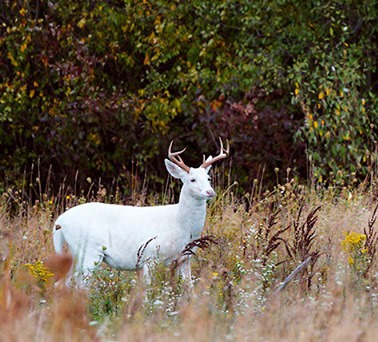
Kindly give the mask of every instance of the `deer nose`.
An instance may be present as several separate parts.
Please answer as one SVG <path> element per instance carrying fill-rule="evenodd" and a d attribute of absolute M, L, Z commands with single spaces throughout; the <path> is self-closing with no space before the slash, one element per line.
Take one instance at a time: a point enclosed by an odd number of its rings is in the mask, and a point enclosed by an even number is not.
<path fill-rule="evenodd" d="M 215 191 L 213 189 L 210 189 L 206 190 L 206 196 L 210 197 L 214 197 L 215 195 Z"/>

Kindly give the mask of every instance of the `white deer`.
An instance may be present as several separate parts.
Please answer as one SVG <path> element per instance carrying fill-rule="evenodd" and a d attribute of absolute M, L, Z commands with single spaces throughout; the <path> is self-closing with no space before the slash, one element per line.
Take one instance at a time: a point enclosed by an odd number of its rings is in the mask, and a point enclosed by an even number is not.
<path fill-rule="evenodd" d="M 172 152 L 173 140 L 169 146 L 168 155 L 169 160 L 165 158 L 165 164 L 168 171 L 174 178 L 180 179 L 183 183 L 178 204 L 140 207 L 91 202 L 71 208 L 58 217 L 55 223 L 53 231 L 53 239 L 55 251 L 59 254 L 63 254 L 63 246 L 66 241 L 70 252 L 75 258 L 74 273 L 80 285 L 102 261 L 115 268 L 125 270 L 134 270 L 142 268 L 145 276 L 149 279 L 149 261 L 157 258 L 167 265 L 177 259 L 177 270 L 184 279 L 191 280 L 190 261 L 190 255 L 183 255 L 182 252 L 189 243 L 199 238 L 204 226 L 206 214 L 206 201 L 214 197 L 215 192 L 210 183 L 209 171 L 213 163 L 227 157 L 229 153 L 229 141 L 225 150 L 220 138 L 220 152 L 218 157 L 205 159 L 200 167 L 196 168 L 188 167 L 179 155 L 185 151 Z"/>

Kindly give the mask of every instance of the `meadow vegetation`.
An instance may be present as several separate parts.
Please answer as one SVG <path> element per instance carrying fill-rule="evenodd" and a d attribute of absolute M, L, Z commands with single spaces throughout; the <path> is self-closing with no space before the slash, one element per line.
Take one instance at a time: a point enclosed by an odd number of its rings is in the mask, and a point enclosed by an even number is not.
<path fill-rule="evenodd" d="M 152 263 L 153 274 L 151 284 L 147 285 L 139 272 L 118 271 L 104 266 L 97 270 L 87 290 L 53 285 L 68 270 L 72 261 L 69 256 L 59 257 L 54 256 L 51 231 L 53 219 L 65 208 L 91 200 L 119 203 L 125 202 L 115 194 L 73 192 L 63 188 L 58 196 L 49 196 L 48 192 L 35 186 L 38 199 L 31 204 L 23 192 L 7 192 L 2 195 L 0 207 L 0 261 L 1 275 L 0 298 L 0 341 L 42 340 L 81 341 L 130 340 L 171 340 L 184 339 L 189 341 L 208 340 L 300 340 L 307 341 L 324 340 L 373 341 L 378 337 L 377 240 L 376 226 L 377 210 L 376 193 L 366 185 L 358 188 L 332 187 L 316 189 L 289 179 L 264 192 L 256 180 L 254 189 L 242 197 L 237 195 L 236 183 L 216 179 L 218 197 L 209 204 L 207 221 L 203 234 L 208 239 L 193 257 L 193 290 L 174 276 L 174 268 Z M 134 204 L 156 204 L 156 197 L 143 196 L 141 191 L 134 194 Z M 172 187 L 166 188 L 165 201 L 174 201 Z"/>

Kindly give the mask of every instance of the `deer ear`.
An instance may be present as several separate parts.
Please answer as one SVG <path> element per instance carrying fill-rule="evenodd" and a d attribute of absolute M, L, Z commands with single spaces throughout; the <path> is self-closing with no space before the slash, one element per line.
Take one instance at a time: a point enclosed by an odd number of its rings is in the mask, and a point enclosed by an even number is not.
<path fill-rule="evenodd" d="M 170 175 L 175 178 L 181 179 L 188 175 L 188 173 L 172 162 L 167 159 L 163 160 L 165 161 L 166 168 Z"/>

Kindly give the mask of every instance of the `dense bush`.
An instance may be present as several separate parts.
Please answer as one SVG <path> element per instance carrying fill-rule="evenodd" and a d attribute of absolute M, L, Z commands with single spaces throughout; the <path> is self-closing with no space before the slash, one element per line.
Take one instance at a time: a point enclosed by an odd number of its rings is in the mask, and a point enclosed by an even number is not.
<path fill-rule="evenodd" d="M 377 53 L 370 47 L 376 46 L 377 28 L 375 24 L 377 7 L 371 3 L 357 4 L 348 1 L 343 4 L 330 3 L 324 6 L 324 10 L 330 11 L 326 16 L 330 23 L 328 27 L 329 32 L 321 44 L 315 44 L 308 49 L 308 56 L 298 56 L 293 65 L 291 77 L 295 83 L 293 102 L 299 105 L 305 117 L 305 124 L 298 133 L 307 144 L 309 155 L 314 166 L 314 177 L 319 180 L 334 178 L 342 183 L 363 178 L 375 165 L 376 153 L 378 116 L 377 97 Z"/>
<path fill-rule="evenodd" d="M 259 169 L 267 165 L 267 172 L 273 172 L 274 166 L 284 170 L 290 165 L 301 176 L 305 175 L 306 158 L 302 144 L 306 144 L 317 178 L 328 176 L 329 171 L 347 170 L 364 177 L 372 164 L 372 153 L 377 135 L 375 128 L 377 124 L 376 77 L 376 7 L 367 0 L 358 2 L 353 0 L 304 3 L 300 1 L 268 1 L 239 2 L 194 0 L 185 2 L 164 0 L 91 2 L 85 1 L 40 0 L 36 2 L 4 1 L 1 8 L 0 49 L 0 149 L 1 153 L 0 170 L 6 187 L 20 182 L 24 170 L 31 171 L 31 163 L 39 159 L 42 180 L 52 164 L 54 183 L 59 184 L 67 175 L 71 180 L 79 169 L 79 178 L 100 177 L 105 184 L 117 178 L 127 188 L 135 175 L 136 168 L 162 177 L 163 161 L 169 139 L 176 138 L 191 151 L 214 153 L 217 135 L 228 137 L 234 146 L 232 153 L 242 182 L 248 186 Z M 188 162 L 199 163 L 200 157 L 189 153 Z M 294 142 L 295 133 L 300 130 L 302 139 Z"/>

